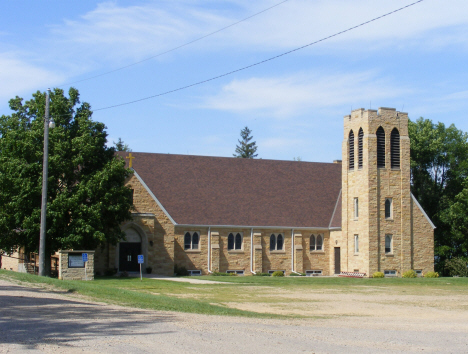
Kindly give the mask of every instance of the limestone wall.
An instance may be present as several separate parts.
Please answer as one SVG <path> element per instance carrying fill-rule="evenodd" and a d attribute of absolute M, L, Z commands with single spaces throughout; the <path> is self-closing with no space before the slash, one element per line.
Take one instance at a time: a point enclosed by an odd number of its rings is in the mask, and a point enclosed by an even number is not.
<path fill-rule="evenodd" d="M 427 273 L 429 271 L 434 271 L 434 230 L 419 206 L 412 199 L 412 231 L 413 253 L 413 259 L 412 269 L 417 270 L 422 270 L 423 274 Z"/>
<path fill-rule="evenodd" d="M 59 269 L 58 278 L 64 280 L 94 280 L 94 251 L 80 250 L 63 250 L 58 252 L 59 254 Z M 69 267 L 69 258 L 70 254 L 75 254 L 77 255 L 83 253 L 88 253 L 88 260 L 86 263 L 86 274 L 85 271 L 85 267 L 79 268 L 73 268 Z"/>

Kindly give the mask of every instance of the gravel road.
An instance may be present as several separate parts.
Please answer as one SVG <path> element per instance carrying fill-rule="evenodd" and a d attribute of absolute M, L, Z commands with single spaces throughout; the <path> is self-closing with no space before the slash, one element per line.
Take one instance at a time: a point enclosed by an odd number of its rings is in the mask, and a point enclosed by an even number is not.
<path fill-rule="evenodd" d="M 65 294 L 42 288 L 27 287 L 0 279 L 0 353 L 75 353 L 79 352 L 96 353 L 294 353 L 370 353 L 433 352 L 468 353 L 468 323 L 466 315 L 450 320 L 450 312 L 442 314 L 441 321 L 428 321 L 420 318 L 412 319 L 387 316 L 382 318 L 369 316 L 342 316 L 322 319 L 265 320 L 141 310 L 88 301 L 74 294 Z"/>

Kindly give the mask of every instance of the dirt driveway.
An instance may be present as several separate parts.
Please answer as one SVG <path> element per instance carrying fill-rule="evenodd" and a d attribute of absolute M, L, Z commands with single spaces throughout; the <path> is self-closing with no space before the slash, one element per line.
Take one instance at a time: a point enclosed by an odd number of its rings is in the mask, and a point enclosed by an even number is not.
<path fill-rule="evenodd" d="M 468 318 L 466 310 L 439 309 L 440 322 L 419 317 L 401 316 L 370 316 L 366 314 L 358 314 L 321 319 L 267 320 L 148 311 L 109 305 L 87 301 L 73 294 L 68 295 L 40 288 L 27 287 L 0 280 L 0 353 L 23 353 L 36 352 L 73 353 L 77 352 L 98 353 L 217 353 L 293 353 L 297 352 L 318 353 L 435 352 L 468 353 Z"/>

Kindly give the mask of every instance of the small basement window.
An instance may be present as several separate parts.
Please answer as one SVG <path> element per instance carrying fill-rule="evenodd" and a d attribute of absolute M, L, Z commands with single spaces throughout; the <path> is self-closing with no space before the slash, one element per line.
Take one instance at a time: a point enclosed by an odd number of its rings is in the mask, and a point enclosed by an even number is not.
<path fill-rule="evenodd" d="M 321 276 L 322 274 L 322 270 L 306 270 L 305 272 L 306 276 Z"/>
<path fill-rule="evenodd" d="M 396 270 L 384 270 L 384 273 L 385 277 L 396 277 L 397 275 L 397 274 Z"/>
<path fill-rule="evenodd" d="M 418 277 L 422 277 L 422 271 L 420 268 L 419 270 L 415 270 L 416 273 Z"/>
<path fill-rule="evenodd" d="M 201 276 L 202 274 L 201 270 L 188 270 L 190 276 Z"/>
<path fill-rule="evenodd" d="M 244 275 L 244 272 L 246 271 L 242 270 L 228 270 L 225 272 L 229 274 L 233 273 L 239 275 Z"/>

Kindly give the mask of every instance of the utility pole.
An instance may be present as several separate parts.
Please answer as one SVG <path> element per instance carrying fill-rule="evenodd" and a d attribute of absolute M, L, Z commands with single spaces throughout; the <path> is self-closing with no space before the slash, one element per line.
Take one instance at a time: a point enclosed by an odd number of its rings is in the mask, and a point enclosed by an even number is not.
<path fill-rule="evenodd" d="M 43 165 L 43 171 L 42 192 L 41 215 L 40 235 L 39 248 L 39 276 L 45 276 L 45 265 L 46 259 L 45 255 L 46 231 L 46 212 L 48 172 L 48 156 L 49 134 L 49 99 L 50 89 L 48 89 L 46 93 L 45 117 L 44 120 L 44 142 Z"/>

